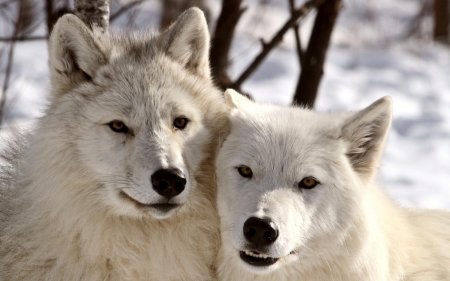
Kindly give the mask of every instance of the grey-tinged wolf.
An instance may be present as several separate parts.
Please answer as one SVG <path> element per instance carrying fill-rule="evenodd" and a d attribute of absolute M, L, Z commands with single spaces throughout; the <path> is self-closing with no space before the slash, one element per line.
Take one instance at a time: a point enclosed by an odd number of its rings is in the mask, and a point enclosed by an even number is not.
<path fill-rule="evenodd" d="M 225 140 L 217 158 L 218 206 L 221 220 L 222 244 L 218 260 L 219 280 L 254 280 L 363 281 L 450 281 L 450 213 L 444 211 L 400 208 L 376 185 L 374 180 L 391 120 L 391 98 L 384 97 L 361 111 L 336 114 L 319 113 L 300 108 L 289 108 L 255 103 L 230 90 L 225 95 L 227 102 L 234 108 L 231 114 L 231 132 Z"/>
<path fill-rule="evenodd" d="M 169 29 L 160 33 L 138 32 L 117 32 L 102 34 L 96 30 L 92 31 L 73 15 L 65 15 L 56 23 L 49 42 L 51 77 L 51 93 L 48 107 L 31 134 L 18 137 L 2 155 L 6 162 L 1 171 L 0 232 L 0 281 L 31 280 L 212 280 L 215 273 L 214 263 L 219 245 L 219 221 L 215 206 L 214 161 L 219 135 L 227 126 L 227 107 L 219 90 L 215 89 L 211 81 L 208 56 L 209 36 L 205 19 L 199 8 L 188 9 Z"/>

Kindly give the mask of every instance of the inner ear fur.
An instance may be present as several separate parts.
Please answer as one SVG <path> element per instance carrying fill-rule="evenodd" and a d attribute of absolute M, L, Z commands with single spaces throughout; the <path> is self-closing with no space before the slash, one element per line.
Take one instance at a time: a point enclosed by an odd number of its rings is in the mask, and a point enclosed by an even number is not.
<path fill-rule="evenodd" d="M 172 24 L 164 34 L 166 53 L 172 58 L 180 63 L 186 68 L 203 77 L 210 78 L 209 54 L 210 38 L 207 23 L 203 13 L 200 9 L 194 7 L 187 10 L 178 18 L 176 22 Z"/>
<path fill-rule="evenodd" d="M 75 16 L 70 14 L 66 14 L 58 20 L 55 25 L 49 41 L 49 48 L 51 75 L 51 79 L 53 95 L 58 96 L 67 92 L 81 83 L 90 80 L 101 66 L 107 64 L 107 53 L 98 38 L 82 21 Z"/>
<path fill-rule="evenodd" d="M 232 89 L 227 89 L 224 94 L 225 101 L 227 105 L 231 108 L 238 108 L 248 106 L 251 104 L 254 104 L 254 102 L 243 95 Z"/>
<path fill-rule="evenodd" d="M 379 159 L 383 150 L 383 146 L 391 123 L 392 115 L 392 101 L 389 97 L 385 97 L 378 100 L 366 108 L 356 113 L 343 125 L 341 137 L 350 143 L 346 154 L 354 170 L 360 174 L 370 178 L 375 174 L 378 164 Z"/>

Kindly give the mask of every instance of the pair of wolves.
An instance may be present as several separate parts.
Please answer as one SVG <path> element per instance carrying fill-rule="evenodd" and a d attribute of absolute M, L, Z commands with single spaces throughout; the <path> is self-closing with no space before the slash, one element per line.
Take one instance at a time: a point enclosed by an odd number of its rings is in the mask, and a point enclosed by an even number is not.
<path fill-rule="evenodd" d="M 373 184 L 376 168 L 391 120 L 391 101 L 385 97 L 361 112 L 336 115 L 320 114 L 304 109 L 259 105 L 228 89 L 224 96 L 212 85 L 208 62 L 209 37 L 205 20 L 198 9 L 189 9 L 167 31 L 152 35 L 139 33 L 107 35 L 89 29 L 73 16 L 64 16 L 56 25 L 50 40 L 50 57 L 52 90 L 49 106 L 33 134 L 20 136 L 3 155 L 0 196 L 0 280 L 247 280 L 450 280 L 450 216 L 443 212 L 399 209 Z"/>

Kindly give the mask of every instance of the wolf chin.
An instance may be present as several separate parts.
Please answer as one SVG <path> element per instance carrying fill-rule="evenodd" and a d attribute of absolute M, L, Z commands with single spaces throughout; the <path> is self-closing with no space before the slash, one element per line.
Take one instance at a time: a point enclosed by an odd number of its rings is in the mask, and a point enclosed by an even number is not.
<path fill-rule="evenodd" d="M 210 280 L 214 278 L 214 264 L 220 240 L 219 223 L 215 205 L 216 194 L 213 165 L 219 136 L 227 127 L 226 106 L 221 93 L 215 89 L 211 81 L 208 56 L 209 36 L 205 19 L 200 9 L 193 8 L 188 10 L 166 31 L 159 33 L 137 32 L 102 34 L 96 30 L 92 31 L 73 15 L 65 15 L 56 24 L 50 39 L 51 94 L 48 108 L 32 133 L 18 137 L 3 154 L 4 162 L 1 173 L 0 206 L 0 281 L 26 280 Z"/>
<path fill-rule="evenodd" d="M 376 185 L 374 180 L 386 137 L 391 121 L 391 98 L 384 97 L 363 110 L 354 113 L 324 114 L 300 108 L 284 108 L 277 106 L 257 104 L 229 89 L 225 95 L 226 101 L 234 108 L 231 114 L 231 131 L 220 150 L 217 158 L 218 206 L 221 222 L 222 244 L 218 258 L 218 272 L 220 280 L 298 280 L 321 281 L 327 280 L 356 281 L 364 280 L 375 281 L 450 281 L 450 213 L 437 210 L 412 209 L 400 208 Z"/>

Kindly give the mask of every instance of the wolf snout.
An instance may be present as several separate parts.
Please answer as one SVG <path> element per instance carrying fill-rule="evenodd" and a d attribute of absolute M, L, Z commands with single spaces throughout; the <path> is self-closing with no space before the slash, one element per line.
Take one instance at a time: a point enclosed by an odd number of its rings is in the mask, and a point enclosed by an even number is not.
<path fill-rule="evenodd" d="M 254 248 L 267 246 L 275 242 L 278 237 L 278 229 L 276 225 L 273 221 L 268 218 L 263 218 L 251 217 L 245 222 L 243 228 L 243 232 L 244 236 L 251 246 L 256 247 Z"/>
<path fill-rule="evenodd" d="M 174 197 L 182 193 L 185 188 L 186 180 L 185 176 L 181 170 L 174 168 L 170 168 L 168 169 L 161 169 L 152 174 L 151 179 L 152 185 L 154 190 L 159 194 L 169 200 Z"/>

